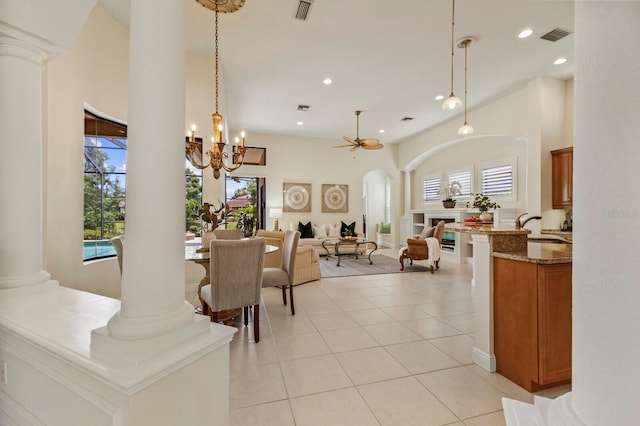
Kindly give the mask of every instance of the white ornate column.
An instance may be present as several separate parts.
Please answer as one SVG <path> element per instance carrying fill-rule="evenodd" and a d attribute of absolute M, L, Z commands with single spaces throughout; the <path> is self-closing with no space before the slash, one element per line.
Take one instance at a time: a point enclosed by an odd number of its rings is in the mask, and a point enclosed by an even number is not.
<path fill-rule="evenodd" d="M 10 37 L 0 35 L 0 198 L 2 202 L 0 226 L 0 290 L 29 287 L 36 285 L 58 284 L 50 280 L 50 275 L 43 270 L 42 169 L 42 96 L 43 62 L 47 54 L 33 45 Z"/>
<path fill-rule="evenodd" d="M 404 172 L 404 210 L 403 215 L 407 215 L 411 212 L 412 180 L 412 172 L 415 170 L 405 169 Z"/>
<path fill-rule="evenodd" d="M 92 342 L 95 348 L 109 349 L 101 346 L 100 335 L 107 333 L 109 337 L 122 340 L 139 340 L 169 334 L 194 322 L 194 309 L 184 298 L 184 218 L 185 214 L 184 165 L 184 95 L 184 30 L 182 2 L 170 2 L 159 4 L 154 0 L 138 0 L 131 2 L 130 33 L 130 59 L 127 178 L 127 210 L 125 222 L 121 309 L 110 319 L 106 330 L 94 334 Z M 180 338 L 188 338 L 189 333 L 181 333 Z M 205 331 L 196 326 L 195 334 Z"/>

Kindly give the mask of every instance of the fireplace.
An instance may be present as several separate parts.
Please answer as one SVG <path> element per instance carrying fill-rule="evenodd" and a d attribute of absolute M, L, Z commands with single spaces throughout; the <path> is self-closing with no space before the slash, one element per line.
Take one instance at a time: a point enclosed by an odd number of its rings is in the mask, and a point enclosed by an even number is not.
<path fill-rule="evenodd" d="M 441 244 L 441 250 L 448 252 L 455 252 L 455 232 L 449 231 L 445 229 L 442 239 Z M 443 221 L 446 223 L 451 223 L 455 222 L 455 218 L 430 218 L 430 226 L 435 226 L 439 221 Z"/>

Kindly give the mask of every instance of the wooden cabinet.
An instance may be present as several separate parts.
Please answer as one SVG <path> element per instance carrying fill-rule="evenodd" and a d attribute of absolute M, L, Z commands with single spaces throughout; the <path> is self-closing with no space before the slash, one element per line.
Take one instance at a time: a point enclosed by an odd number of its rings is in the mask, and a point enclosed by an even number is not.
<path fill-rule="evenodd" d="M 540 264 L 501 258 L 494 258 L 494 338 L 497 372 L 531 392 L 566 383 L 571 380 L 571 318 L 572 313 L 571 296 L 571 263 L 555 264 Z"/>
<path fill-rule="evenodd" d="M 552 159 L 552 202 L 553 208 L 567 208 L 572 206 L 572 189 L 573 167 L 573 147 L 570 147 L 551 151 Z"/>

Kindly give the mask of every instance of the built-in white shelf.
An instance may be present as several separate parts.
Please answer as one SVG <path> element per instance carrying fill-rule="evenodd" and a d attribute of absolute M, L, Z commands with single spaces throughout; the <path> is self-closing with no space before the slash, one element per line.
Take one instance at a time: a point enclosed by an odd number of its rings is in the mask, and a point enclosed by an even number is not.
<path fill-rule="evenodd" d="M 401 219 L 401 242 L 405 242 L 407 238 L 412 238 L 421 233 L 425 226 L 435 226 L 439 220 L 445 220 L 445 222 L 463 222 L 465 218 L 481 215 L 478 209 L 456 208 L 452 209 L 427 209 L 413 210 L 406 216 Z M 446 231 L 443 238 L 442 251 L 444 254 L 449 255 L 458 263 L 470 263 L 473 256 L 473 246 L 469 234 L 456 233 Z M 515 223 L 516 208 L 501 208 L 490 212 L 493 216 L 494 223 Z"/>

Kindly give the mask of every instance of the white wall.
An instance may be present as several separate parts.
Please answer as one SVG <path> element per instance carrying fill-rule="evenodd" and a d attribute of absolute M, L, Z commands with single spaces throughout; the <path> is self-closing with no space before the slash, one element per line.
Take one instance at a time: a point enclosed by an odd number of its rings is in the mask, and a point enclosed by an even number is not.
<path fill-rule="evenodd" d="M 423 208 L 421 188 L 424 174 L 434 170 L 429 163 L 443 162 L 451 168 L 476 164 L 482 161 L 518 155 L 518 202 L 498 203 L 503 207 L 516 207 L 518 211 L 533 214 L 542 214 L 543 220 L 531 227 L 548 228 L 558 228 L 564 216 L 564 210 L 551 210 L 551 161 L 550 150 L 573 145 L 572 137 L 573 93 L 573 80 L 565 81 L 548 78 L 536 78 L 528 83 L 525 87 L 503 97 L 469 111 L 468 120 L 476 130 L 472 136 L 461 138 L 457 133 L 457 128 L 461 125 L 462 119 L 459 112 L 447 122 L 405 140 L 399 147 L 399 165 L 401 169 L 413 170 L 411 177 L 411 199 L 409 203 L 412 209 Z"/>
<path fill-rule="evenodd" d="M 244 165 L 233 174 L 245 177 L 266 177 L 266 208 L 283 207 L 283 183 L 311 183 L 311 213 L 285 212 L 279 221 L 280 229 L 289 229 L 289 224 L 293 223 L 297 229 L 298 222 L 306 223 L 310 221 L 315 224 L 326 223 L 338 224 L 342 221 L 349 223 L 356 221 L 356 230 L 362 232 L 362 216 L 365 211 L 363 199 L 363 180 L 366 174 L 373 170 L 380 170 L 390 176 L 395 184 L 391 192 L 398 193 L 400 189 L 397 183 L 400 175 L 395 159 L 397 155 L 397 146 L 389 145 L 380 150 L 370 151 L 358 151 L 354 154 L 345 148 L 332 148 L 340 140 L 295 137 L 252 133 L 247 129 L 247 145 L 267 148 L 266 166 L 254 166 Z M 344 184 L 349 186 L 349 213 L 322 213 L 321 184 Z M 397 219 L 401 210 L 399 205 L 394 214 Z M 269 222 L 265 228 L 270 229 L 273 223 Z M 368 218 L 368 226 L 374 225 Z"/>

